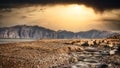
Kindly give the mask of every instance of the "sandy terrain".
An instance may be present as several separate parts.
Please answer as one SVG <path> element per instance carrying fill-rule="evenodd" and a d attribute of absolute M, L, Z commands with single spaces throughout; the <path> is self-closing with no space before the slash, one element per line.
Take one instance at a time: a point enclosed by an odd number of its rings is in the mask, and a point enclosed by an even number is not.
<path fill-rule="evenodd" d="M 20 67 L 25 68 L 46 68 L 51 67 L 57 65 L 66 64 L 70 63 L 68 61 L 70 57 L 69 54 L 71 52 L 77 51 L 81 51 L 82 49 L 81 47 L 77 46 L 66 45 L 61 43 L 58 43 L 53 41 L 43 40 L 44 41 L 29 42 L 17 43 L 5 44 L 1 44 L 0 47 L 0 67 L 3 68 L 22 68 Z"/>

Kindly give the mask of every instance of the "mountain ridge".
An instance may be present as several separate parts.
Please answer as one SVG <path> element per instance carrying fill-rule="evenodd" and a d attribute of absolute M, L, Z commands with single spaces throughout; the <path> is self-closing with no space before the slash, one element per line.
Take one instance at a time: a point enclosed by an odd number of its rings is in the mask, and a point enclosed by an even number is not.
<path fill-rule="evenodd" d="M 89 38 L 107 38 L 107 37 L 115 35 L 120 34 L 120 33 L 108 31 L 103 31 L 94 29 L 86 31 L 75 32 L 64 30 L 60 30 L 56 31 L 46 28 L 39 26 L 35 26 L 21 25 L 15 25 L 17 26 L 5 27 L 0 28 L 0 38 L 21 38 L 36 39 L 72 39 L 76 38 L 74 39 Z"/>

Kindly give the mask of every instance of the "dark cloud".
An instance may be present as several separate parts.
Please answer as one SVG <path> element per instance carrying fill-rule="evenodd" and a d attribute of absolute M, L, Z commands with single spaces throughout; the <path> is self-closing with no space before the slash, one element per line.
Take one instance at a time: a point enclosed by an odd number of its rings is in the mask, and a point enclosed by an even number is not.
<path fill-rule="evenodd" d="M 1 14 L 0 17 L 0 23 L 2 19 L 6 17 L 7 16 L 5 16 Z"/>
<path fill-rule="evenodd" d="M 115 15 L 120 19 L 120 13 L 116 13 Z"/>
<path fill-rule="evenodd" d="M 27 16 L 21 16 L 22 20 L 23 19 L 27 18 Z"/>
<path fill-rule="evenodd" d="M 0 18 L 3 18 L 3 15 L 0 15 Z"/>
<path fill-rule="evenodd" d="M 0 12 L 4 13 L 5 12 L 12 12 L 12 9 L 8 8 L 4 8 L 0 10 Z"/>
<path fill-rule="evenodd" d="M 102 21 L 106 22 L 103 24 L 107 27 L 112 30 L 120 30 L 120 20 L 118 19 L 103 19 Z"/>
<path fill-rule="evenodd" d="M 0 8 L 4 8 L 8 7 L 6 8 L 15 7 L 15 5 L 20 4 L 20 5 L 27 4 L 39 4 L 43 5 L 50 4 L 85 4 L 87 6 L 93 7 L 95 9 L 101 11 L 115 9 L 119 9 L 120 7 L 120 0 L 0 0 Z"/>

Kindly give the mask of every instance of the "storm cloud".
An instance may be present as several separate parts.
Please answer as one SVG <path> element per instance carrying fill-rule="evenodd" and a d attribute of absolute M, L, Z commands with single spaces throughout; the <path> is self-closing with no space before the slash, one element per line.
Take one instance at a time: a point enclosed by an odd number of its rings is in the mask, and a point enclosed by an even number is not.
<path fill-rule="evenodd" d="M 83 4 L 90 7 L 94 8 L 96 10 L 101 11 L 115 9 L 119 9 L 120 7 L 120 0 L 0 0 L 0 8 L 9 8 L 18 6 L 19 3 L 19 5 L 28 4 L 40 4 L 42 5 L 53 4 L 51 5 L 56 4 Z"/>
<path fill-rule="evenodd" d="M 116 19 L 105 19 L 101 20 L 106 23 L 103 24 L 107 27 L 109 28 L 107 29 L 114 30 L 120 30 L 120 20 Z"/>
<path fill-rule="evenodd" d="M 119 31 L 120 29 L 120 0 L 0 0 L 0 27 L 10 26 L 17 25 L 25 24 L 34 25 L 44 26 L 48 28 L 53 29 L 59 30 L 59 29 L 63 28 L 63 30 L 79 31 L 91 29 L 111 30 L 115 31 Z M 96 13 L 97 12 L 99 13 Z"/>

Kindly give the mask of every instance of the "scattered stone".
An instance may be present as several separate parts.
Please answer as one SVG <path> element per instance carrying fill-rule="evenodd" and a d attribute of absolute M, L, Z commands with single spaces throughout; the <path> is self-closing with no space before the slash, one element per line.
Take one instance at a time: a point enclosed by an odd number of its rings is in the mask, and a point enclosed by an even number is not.
<path fill-rule="evenodd" d="M 107 45 L 112 48 L 114 46 L 113 43 L 111 43 L 109 44 Z"/>
<path fill-rule="evenodd" d="M 89 46 L 88 41 L 84 42 L 83 43 L 82 41 L 81 46 Z"/>
<path fill-rule="evenodd" d="M 120 46 L 118 46 L 117 50 L 117 54 L 118 52 L 120 55 Z"/>
<path fill-rule="evenodd" d="M 102 64 L 98 67 L 101 68 L 108 68 L 108 65 L 106 64 Z"/>
<path fill-rule="evenodd" d="M 32 63 L 30 64 L 31 66 L 33 62 L 35 65 L 34 61 L 35 63 L 36 61 L 36 65 L 34 67 L 32 66 L 29 68 L 49 68 L 50 65 L 51 68 L 119 68 L 120 66 L 120 56 L 117 54 L 120 54 L 120 48 L 119 44 L 115 44 L 106 40 L 102 42 L 102 40 L 90 40 L 88 41 L 84 40 L 82 41 L 68 41 L 65 43 L 58 42 L 60 43 L 58 44 L 57 45 L 55 41 L 55 45 L 52 41 L 52 45 L 50 42 L 45 44 L 45 42 L 40 42 L 40 44 L 37 44 L 38 42 L 35 44 L 33 48 L 30 48 L 31 45 L 34 45 L 30 43 L 30 45 L 29 47 L 27 46 L 23 48 L 23 46 L 19 45 L 19 48 L 20 46 L 22 50 L 17 49 L 13 49 L 16 47 L 11 47 L 10 45 L 10 49 L 12 50 L 10 55 L 15 54 L 16 54 L 14 57 L 16 57 L 17 55 L 18 54 L 18 59 L 20 55 L 21 56 L 23 56 L 23 58 L 30 58 L 31 60 L 32 61 L 27 60 Z M 0 52 L 1 50 L 0 54 L 4 56 L 9 53 L 10 53 L 8 50 L 8 52 L 4 51 L 6 50 L 9 48 L 3 49 L 1 45 Z M 7 59 L 7 61 L 11 58 L 13 58 L 13 57 L 9 56 L 10 58 Z M 27 53 L 26 55 L 27 52 L 29 56 L 30 54 L 30 57 L 27 57 Z M 41 56 L 42 58 L 41 54 L 45 55 L 43 57 L 42 59 Z M 45 57 L 49 57 L 47 56 L 51 57 L 46 59 Z M 39 60 L 36 59 L 38 55 L 38 57 Z M 49 60 L 51 62 L 45 62 Z M 13 62 L 16 63 L 15 59 Z M 44 45 L 42 44 L 47 45 L 45 46 L 42 46 Z M 1 68 L 6 68 L 4 67 L 0 67 Z M 46 53 L 50 53 L 49 55 Z M 46 65 L 50 64 L 49 66 L 48 66 Z M 48 45 L 46 44 L 51 44 L 49 45 L 47 46 Z M 0 56 L 3 58 L 5 57 Z M 42 51 L 41 49 L 42 48 L 43 48 Z M 39 52 L 40 50 L 41 50 L 41 52 Z M 7 53 L 5 54 L 4 52 L 5 52 Z M 25 55 L 25 56 L 22 55 L 26 54 Z M 5 61 L 4 64 L 6 64 Z M 38 62 L 39 62 L 38 65 L 37 62 Z M 75 46 L 78 45 L 80 46 Z M 50 49 L 52 48 L 53 50 Z M 25 52 L 22 51 L 24 50 Z M 22 60 L 21 63 L 23 62 Z M 42 63 L 44 64 L 39 64 Z M 40 45 L 41 43 L 42 45 Z M 18 46 L 17 44 L 16 46 Z M 58 54 L 59 52 L 59 56 Z M 35 55 L 36 53 L 37 55 Z M 16 68 L 15 66 L 14 68 Z M 43 67 L 44 66 L 46 67 Z"/>
<path fill-rule="evenodd" d="M 108 67 L 112 67 L 112 64 L 109 64 Z"/>
<path fill-rule="evenodd" d="M 114 55 L 115 54 L 117 50 L 115 48 L 114 50 L 110 50 L 109 54 L 112 55 Z"/>
<path fill-rule="evenodd" d="M 81 45 L 80 41 L 79 43 L 75 43 L 74 45 L 82 46 Z"/>
<path fill-rule="evenodd" d="M 77 68 L 89 68 L 89 66 L 88 65 L 84 63 L 78 62 L 76 65 Z"/>
<path fill-rule="evenodd" d="M 72 68 L 76 68 L 78 67 L 74 65 L 72 66 L 70 67 Z"/>
<path fill-rule="evenodd" d="M 86 59 L 82 60 L 85 62 L 96 63 L 100 61 L 93 59 L 92 59 Z"/>
<path fill-rule="evenodd" d="M 85 51 L 91 52 L 95 52 L 99 51 L 95 48 L 91 47 L 87 47 L 86 49 L 85 47 Z"/>
<path fill-rule="evenodd" d="M 109 52 L 105 51 L 103 51 L 102 50 L 101 55 L 109 55 Z"/>
<path fill-rule="evenodd" d="M 109 44 L 104 43 L 100 43 L 100 46 L 107 46 Z"/>
<path fill-rule="evenodd" d="M 89 46 L 93 46 L 94 45 L 94 41 L 88 41 Z"/>
<path fill-rule="evenodd" d="M 99 45 L 101 43 L 100 40 L 97 40 L 93 41 L 94 45 Z"/>
<path fill-rule="evenodd" d="M 70 63 L 74 63 L 78 62 L 78 58 L 76 57 L 71 57 L 69 61 Z"/>

